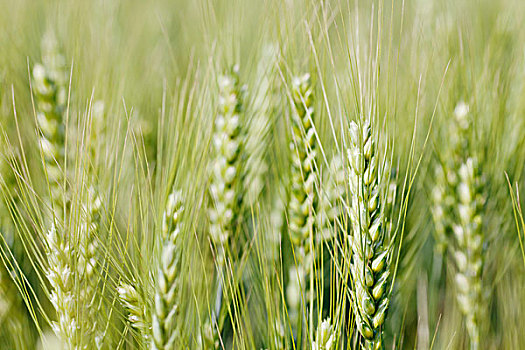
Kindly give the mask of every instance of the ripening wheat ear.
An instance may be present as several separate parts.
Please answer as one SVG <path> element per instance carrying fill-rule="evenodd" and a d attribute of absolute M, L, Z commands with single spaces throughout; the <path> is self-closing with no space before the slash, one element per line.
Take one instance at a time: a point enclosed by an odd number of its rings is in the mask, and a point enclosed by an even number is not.
<path fill-rule="evenodd" d="M 66 106 L 66 76 L 64 59 L 58 51 L 58 45 L 53 35 L 48 33 L 44 38 L 42 46 L 43 65 L 37 64 L 33 70 L 33 87 L 36 100 L 37 122 L 41 133 L 40 143 L 49 184 L 53 214 L 51 220 L 52 226 L 45 238 L 48 264 L 46 274 L 51 286 L 50 299 L 57 313 L 58 321 L 53 324 L 54 331 L 70 349 L 97 348 L 101 346 L 102 334 L 98 329 L 97 314 L 97 292 L 98 276 L 95 270 L 97 266 L 97 237 L 99 226 L 101 201 L 94 187 L 90 186 L 85 200 L 81 207 L 78 242 L 74 243 L 74 225 L 68 225 L 66 231 L 66 224 L 69 219 L 64 204 L 66 203 L 65 176 L 63 160 L 65 156 L 65 122 L 64 117 Z"/>
<path fill-rule="evenodd" d="M 222 293 L 222 286 L 228 251 L 232 252 L 232 258 L 236 257 L 236 239 L 234 235 L 237 230 L 237 225 L 243 203 L 243 177 L 242 159 L 244 143 L 242 122 L 243 110 L 242 99 L 244 92 L 239 83 L 238 66 L 234 66 L 231 73 L 219 76 L 218 81 L 219 90 L 217 116 L 216 116 L 213 134 L 214 157 L 211 169 L 210 191 L 211 199 L 210 207 L 208 211 L 210 239 L 214 247 L 216 255 L 216 297 L 217 308 L 215 312 L 220 314 L 223 301 L 225 297 Z M 222 326 L 220 317 L 214 313 L 211 320 L 207 319 L 207 326 L 201 335 L 201 341 L 212 343 L 214 347 L 218 348 L 218 332 L 220 333 Z"/>
<path fill-rule="evenodd" d="M 390 272 L 390 243 L 391 238 L 386 228 L 387 221 L 385 217 L 385 197 L 382 193 L 382 187 L 386 182 L 380 177 L 388 175 L 389 170 L 381 171 L 380 159 L 376 149 L 377 143 L 370 119 L 366 119 L 359 127 L 355 122 L 351 122 L 350 129 L 350 147 L 348 151 L 349 165 L 349 185 L 351 200 L 349 212 L 352 230 L 349 240 L 352 251 L 352 262 L 350 266 L 350 270 L 354 288 L 352 292 L 352 307 L 359 333 L 364 338 L 362 349 L 382 349 L 382 340 L 383 326 L 389 302 L 389 294 L 387 288 L 388 279 Z"/>
<path fill-rule="evenodd" d="M 70 242 L 57 232 L 54 222 L 48 233 L 46 239 L 47 243 L 46 250 L 48 262 L 48 267 L 46 271 L 46 276 L 51 286 L 50 295 L 50 300 L 54 307 L 57 313 L 58 320 L 52 323 L 52 327 L 56 335 L 67 345 L 68 349 L 75 349 L 79 347 L 82 336 L 79 334 L 80 326 L 76 317 L 77 307 L 77 297 L 75 293 L 75 271 L 72 270 L 72 248 Z"/>
<path fill-rule="evenodd" d="M 133 328 L 135 328 L 140 334 L 145 345 L 149 343 L 150 324 L 149 315 L 147 312 L 146 302 L 133 285 L 121 282 L 118 288 L 118 293 L 120 301 L 127 313 L 127 318 Z"/>
<path fill-rule="evenodd" d="M 435 248 L 438 253 L 442 255 L 446 252 L 452 233 L 452 218 L 450 213 L 453 211 L 454 195 L 452 191 L 453 189 L 447 177 L 448 172 L 448 168 L 442 165 L 437 165 L 435 171 L 435 183 L 431 195 L 432 204 L 431 209 L 432 216 L 434 223 Z"/>
<path fill-rule="evenodd" d="M 257 66 L 257 76 L 258 82 L 252 106 L 253 114 L 246 128 L 247 132 L 245 140 L 245 153 L 247 158 L 245 168 L 246 174 L 244 182 L 246 206 L 250 207 L 254 205 L 260 197 L 264 187 L 265 181 L 264 177 L 268 172 L 268 163 L 266 158 L 268 149 L 272 118 L 276 113 L 276 100 L 278 100 L 275 81 L 275 65 L 277 58 L 277 48 L 271 45 L 267 45 L 264 49 L 263 55 Z"/>
<path fill-rule="evenodd" d="M 65 137 L 64 116 L 66 105 L 67 92 L 66 87 L 67 75 L 65 71 L 65 60 L 58 50 L 58 45 L 54 35 L 50 32 L 45 35 L 42 42 L 42 64 L 35 64 L 32 73 L 32 86 L 36 102 L 36 109 L 38 126 L 41 133 L 40 138 L 40 143 L 49 183 L 53 209 L 56 216 L 62 217 L 64 192 L 62 187 L 64 183 L 62 162 L 65 154 Z"/>
<path fill-rule="evenodd" d="M 88 171 L 86 195 L 82 205 L 82 212 L 78 245 L 74 250 L 78 260 L 76 267 L 78 279 L 76 286 L 78 293 L 78 303 L 80 307 L 79 311 L 84 310 L 79 316 L 81 326 L 84 331 L 84 340 L 89 347 L 101 348 L 105 332 L 101 329 L 102 323 L 98 321 L 100 302 L 98 292 L 98 285 L 101 274 L 96 272 L 101 270 L 100 252 L 99 245 L 101 221 L 102 201 L 96 185 L 96 177 L 91 167 L 87 166 Z M 99 131 L 104 115 L 102 102 L 96 102 L 93 108 L 92 126 L 86 154 L 88 158 L 84 163 L 89 163 L 95 156 L 95 146 L 97 142 L 102 142 L 104 137 Z"/>
<path fill-rule="evenodd" d="M 80 325 L 84 332 L 83 340 L 91 347 L 101 348 L 102 344 L 103 333 L 100 329 L 101 323 L 97 321 L 98 315 L 98 291 L 97 293 L 99 275 L 96 270 L 100 268 L 99 261 L 99 248 L 98 237 L 101 217 L 100 213 L 102 205 L 102 201 L 96 190 L 91 186 L 87 192 L 87 197 L 84 207 L 79 240 L 78 245 L 75 250 L 78 261 L 76 266 L 77 270 L 78 281 L 76 287 L 78 291 L 78 302 L 82 310 L 85 310 L 84 314 L 79 315 L 82 324 Z"/>
<path fill-rule="evenodd" d="M 52 324 L 53 329 L 57 335 L 70 349 L 82 347 L 82 328 L 77 316 L 78 308 L 75 290 L 75 275 L 73 260 L 74 254 L 71 243 L 71 236 L 65 236 L 63 227 L 64 211 L 63 205 L 64 201 L 64 174 L 61 165 L 65 152 L 64 143 L 65 139 L 63 118 L 65 110 L 65 87 L 66 75 L 64 69 L 64 60 L 58 51 L 58 45 L 54 36 L 49 32 L 44 38 L 42 44 L 42 54 L 43 64 L 35 65 L 32 76 L 32 85 L 36 100 L 37 122 L 41 132 L 40 143 L 50 187 L 51 205 L 53 212 L 51 228 L 45 237 L 48 265 L 45 273 L 51 286 L 50 299 L 57 313 L 58 321 Z"/>
<path fill-rule="evenodd" d="M 238 68 L 235 66 L 231 75 L 221 75 L 218 80 L 219 89 L 218 112 L 215 122 L 213 137 L 215 156 L 212 166 L 211 175 L 210 191 L 212 202 L 209 210 L 210 230 L 210 238 L 217 250 L 219 266 L 224 263 L 226 245 L 234 241 L 233 235 L 237 218 L 242 204 L 241 197 L 242 181 L 241 156 L 243 144 L 241 132 L 242 93 L 238 77 Z"/>
<path fill-rule="evenodd" d="M 162 231 L 163 245 L 160 258 L 155 291 L 155 298 L 152 322 L 152 348 L 161 350 L 168 349 L 175 349 L 183 344 L 181 340 L 181 324 L 178 318 L 180 297 L 181 290 L 180 269 L 181 260 L 180 217 L 183 210 L 181 196 L 181 192 L 175 192 L 169 195 L 162 222 Z"/>
<path fill-rule="evenodd" d="M 446 149 L 442 162 L 438 163 L 435 169 L 435 181 L 431 196 L 432 204 L 431 210 L 435 229 L 434 231 L 436 244 L 435 247 L 438 253 L 445 254 L 450 243 L 453 237 L 454 212 L 457 201 L 456 188 L 458 181 L 458 176 L 457 171 L 463 162 L 468 149 L 468 122 L 465 118 L 468 113 L 468 107 L 465 103 L 461 102 L 456 107 L 453 120 L 448 133 L 451 145 L 450 149 Z"/>
<path fill-rule="evenodd" d="M 335 349 L 335 335 L 333 326 L 332 326 L 329 318 L 323 321 L 317 326 L 315 341 L 312 342 L 311 350 L 330 350 Z"/>
<path fill-rule="evenodd" d="M 292 114 L 292 127 L 293 139 L 290 144 L 291 152 L 291 185 L 290 197 L 288 205 L 289 231 L 290 238 L 293 245 L 296 263 L 289 270 L 290 281 L 287 287 L 287 299 L 291 321 L 296 324 L 299 320 L 299 311 L 306 279 L 312 272 L 313 258 L 312 249 L 312 241 L 314 225 L 314 218 L 313 211 L 316 204 L 316 197 L 314 192 L 315 178 L 314 164 L 315 160 L 315 132 L 313 128 L 312 121 L 314 111 L 313 106 L 313 90 L 310 75 L 306 74 L 302 76 L 294 78 L 292 84 L 293 109 Z M 313 294 L 313 282 L 310 287 Z"/>
<path fill-rule="evenodd" d="M 457 268 L 455 279 L 458 303 L 464 316 L 471 343 L 471 349 L 478 349 L 480 345 L 480 329 L 484 312 L 483 307 L 483 289 L 482 283 L 484 235 L 482 225 L 484 204 L 486 199 L 484 192 L 484 181 L 477 158 L 470 153 L 468 132 L 470 127 L 469 106 L 462 102 L 457 105 L 455 111 L 457 145 L 455 151 L 455 176 L 456 180 L 454 188 L 455 198 L 453 231 L 455 240 L 452 252 Z"/>
<path fill-rule="evenodd" d="M 477 159 L 469 158 L 460 166 L 457 191 L 459 202 L 457 208 L 459 221 L 453 228 L 457 245 L 455 246 L 453 254 L 456 262 L 457 270 L 455 278 L 458 303 L 465 318 L 467 330 L 469 334 L 471 343 L 471 349 L 480 349 L 480 325 L 483 314 L 482 282 L 483 260 L 482 250 L 484 241 L 482 226 L 482 211 L 485 200 L 483 193 L 483 182 Z"/>
<path fill-rule="evenodd" d="M 452 145 L 451 149 L 447 152 L 445 161 L 438 167 L 436 181 L 433 191 L 434 206 L 433 213 L 438 249 L 442 252 L 449 251 L 456 264 L 456 295 L 460 309 L 465 319 L 467 329 L 470 339 L 472 349 L 478 349 L 480 345 L 480 327 L 483 316 L 482 283 L 483 257 L 482 250 L 484 239 L 482 227 L 483 207 L 485 202 L 484 183 L 477 158 L 470 153 L 470 133 L 469 106 L 463 102 L 459 102 L 454 111 L 454 117 L 449 134 Z"/>

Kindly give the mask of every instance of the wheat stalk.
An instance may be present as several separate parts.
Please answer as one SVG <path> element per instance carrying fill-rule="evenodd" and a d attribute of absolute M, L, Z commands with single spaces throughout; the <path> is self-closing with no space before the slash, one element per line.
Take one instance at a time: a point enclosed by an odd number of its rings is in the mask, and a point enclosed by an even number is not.
<path fill-rule="evenodd" d="M 350 127 L 350 147 L 348 151 L 349 165 L 349 186 L 351 198 L 349 213 L 352 229 L 349 239 L 352 251 L 352 261 L 350 269 L 355 289 L 352 292 L 352 306 L 358 330 L 364 340 L 362 345 L 363 349 L 382 349 L 382 331 L 390 299 L 387 290 L 387 286 L 390 270 L 390 238 L 386 229 L 385 208 L 384 198 L 381 187 L 383 183 L 382 177 L 387 173 L 380 170 L 381 164 L 376 150 L 377 144 L 370 120 L 366 119 L 360 127 L 352 121 Z"/>
<path fill-rule="evenodd" d="M 152 349 L 174 349 L 181 344 L 181 339 L 180 331 L 181 325 L 178 318 L 181 288 L 180 271 L 181 258 L 180 235 L 180 217 L 183 209 L 181 196 L 181 192 L 175 192 L 169 195 L 162 222 L 162 231 L 163 245 L 159 265 L 155 290 L 155 306 L 153 311 L 152 328 Z"/>

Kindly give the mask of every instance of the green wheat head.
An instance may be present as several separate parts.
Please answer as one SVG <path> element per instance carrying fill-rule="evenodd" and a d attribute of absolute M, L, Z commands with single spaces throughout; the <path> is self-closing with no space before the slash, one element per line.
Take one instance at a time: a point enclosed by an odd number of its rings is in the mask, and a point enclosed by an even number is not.
<path fill-rule="evenodd" d="M 354 287 L 352 291 L 352 306 L 358 331 L 364 340 L 362 344 L 363 349 L 381 349 L 383 345 L 382 333 L 387 310 L 389 303 L 388 278 L 390 274 L 390 238 L 386 228 L 384 195 L 381 187 L 386 183 L 380 177 L 384 175 L 377 150 L 377 143 L 371 122 L 368 118 L 359 127 L 355 122 L 351 122 L 350 129 L 350 147 L 348 151 L 349 167 L 349 185 L 351 200 L 349 214 L 352 230 L 349 240 L 352 252 L 352 261 L 350 269 Z"/>
<path fill-rule="evenodd" d="M 66 109 L 67 89 L 67 74 L 65 70 L 65 61 L 58 48 L 58 43 L 52 32 L 47 32 L 42 41 L 42 64 L 35 64 L 32 73 L 32 85 L 36 103 L 36 118 L 41 135 L 39 139 L 50 188 L 50 193 L 53 203 L 53 207 L 57 216 L 62 216 L 62 209 L 64 189 L 63 172 L 63 161 L 65 154 L 65 126 L 64 121 Z"/>
<path fill-rule="evenodd" d="M 208 212 L 210 224 L 210 236 L 212 243 L 217 247 L 219 264 L 223 264 L 225 256 L 225 246 L 235 241 L 234 236 L 239 211 L 242 206 L 242 163 L 241 159 L 243 146 L 242 133 L 242 96 L 243 92 L 239 83 L 238 72 L 238 67 L 235 67 L 230 75 L 221 75 L 218 79 L 219 92 L 217 113 L 212 140 L 215 157 L 212 164 L 210 186 L 210 191 L 212 202 Z"/>
<path fill-rule="evenodd" d="M 163 244 L 160 258 L 155 291 L 155 298 L 152 322 L 152 348 L 160 350 L 169 349 L 174 349 L 181 345 L 181 330 L 182 326 L 179 316 L 181 285 L 180 275 L 181 253 L 181 243 L 180 220 L 183 209 L 182 204 L 181 192 L 173 192 L 168 199 L 162 222 L 162 234 Z"/>
<path fill-rule="evenodd" d="M 307 278 L 312 271 L 313 259 L 311 236 L 314 226 L 315 217 L 314 212 L 317 203 L 315 193 L 315 181 L 316 177 L 314 168 L 315 156 L 315 133 L 312 122 L 314 111 L 313 103 L 314 99 L 310 74 L 306 74 L 299 77 L 294 78 L 292 82 L 292 96 L 294 104 L 292 114 L 292 142 L 290 142 L 291 160 L 291 188 L 288 206 L 289 234 L 294 249 L 295 265 L 291 267 L 289 272 L 290 280 L 287 290 L 287 299 L 292 322 L 296 324 L 301 303 L 301 299 Z"/>

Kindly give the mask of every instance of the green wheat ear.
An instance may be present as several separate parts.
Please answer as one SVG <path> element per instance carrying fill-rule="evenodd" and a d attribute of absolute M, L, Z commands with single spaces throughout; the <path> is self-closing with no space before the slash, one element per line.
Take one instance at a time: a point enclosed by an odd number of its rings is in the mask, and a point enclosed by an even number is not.
<path fill-rule="evenodd" d="M 80 301 L 76 292 L 76 273 L 73 262 L 74 252 L 71 240 L 72 235 L 66 236 L 64 232 L 64 177 L 63 160 L 65 153 L 64 119 L 66 96 L 66 74 L 64 68 L 64 59 L 58 50 L 58 44 L 53 34 L 49 32 L 44 37 L 42 43 L 42 64 L 35 64 L 32 73 L 32 85 L 35 96 L 38 127 L 41 133 L 39 139 L 50 189 L 52 214 L 51 227 L 46 236 L 46 252 L 48 265 L 45 274 L 51 286 L 50 293 L 50 300 L 56 311 L 58 320 L 52 323 L 52 327 L 55 333 L 70 348 L 83 347 L 83 325 L 78 313 Z M 82 271 L 82 262 L 79 267 Z"/>
<path fill-rule="evenodd" d="M 180 270 L 181 260 L 180 218 L 183 210 L 181 192 L 175 192 L 169 195 L 162 222 L 162 231 L 163 245 L 160 258 L 155 291 L 155 298 L 152 322 L 152 348 L 161 350 L 166 349 L 174 349 L 181 344 L 181 324 L 178 316 L 180 312 L 179 308 L 181 288 Z"/>
<path fill-rule="evenodd" d="M 239 83 L 238 72 L 238 67 L 234 67 L 232 75 L 222 75 L 218 78 L 219 92 L 217 116 L 215 122 L 212 142 L 213 144 L 215 157 L 212 164 L 210 190 L 212 204 L 208 211 L 210 224 L 210 237 L 218 252 L 219 265 L 223 264 L 225 256 L 225 246 L 234 242 L 235 225 L 242 205 L 242 166 L 241 159 L 243 146 L 242 133 L 242 91 Z"/>
<path fill-rule="evenodd" d="M 145 300 L 144 299 L 133 285 L 121 282 L 117 290 L 120 301 L 127 313 L 127 318 L 132 327 L 136 329 L 139 332 L 143 339 L 144 344 L 149 344 L 150 323 Z"/>
<path fill-rule="evenodd" d="M 103 333 L 100 329 L 101 325 L 97 322 L 98 314 L 98 278 L 100 276 L 96 269 L 100 269 L 99 254 L 99 243 L 97 239 L 99 232 L 101 216 L 102 201 L 96 190 L 91 186 L 87 192 L 87 197 L 84 207 L 79 240 L 78 245 L 74 250 L 78 258 L 77 266 L 77 273 L 78 279 L 77 288 L 79 292 L 79 303 L 86 311 L 85 315 L 81 315 L 82 321 L 82 328 L 85 332 L 83 336 L 84 340 L 91 346 L 100 348 L 103 337 Z"/>
<path fill-rule="evenodd" d="M 330 350 L 335 349 L 335 340 L 336 336 L 335 335 L 334 328 L 331 323 L 330 319 L 326 319 L 321 322 L 317 327 L 315 341 L 312 342 L 311 350 Z"/>
<path fill-rule="evenodd" d="M 32 71 L 32 86 L 35 97 L 38 128 L 41 132 L 40 145 L 43 155 L 50 188 L 50 193 L 55 213 L 58 217 L 62 217 L 63 205 L 63 161 L 65 153 L 65 133 L 64 116 L 66 108 L 67 91 L 66 87 L 67 81 L 67 75 L 65 69 L 65 61 L 58 49 L 58 43 L 53 33 L 49 32 L 44 37 L 42 43 L 42 64 L 36 64 Z"/>
<path fill-rule="evenodd" d="M 483 182 L 481 173 L 476 158 L 468 158 L 458 171 L 459 177 L 457 190 L 459 202 L 457 208 L 459 221 L 453 228 L 457 244 L 453 253 L 457 268 L 455 279 L 458 303 L 464 316 L 471 343 L 471 349 L 478 349 L 480 345 L 480 324 L 483 313 L 482 286 L 483 254 L 482 254 L 484 239 L 482 227 L 482 211 L 485 200 L 483 193 Z"/>
<path fill-rule="evenodd" d="M 471 349 L 478 349 L 480 345 L 480 329 L 484 312 L 482 299 L 483 291 L 482 283 L 484 234 L 482 227 L 484 203 L 486 199 L 483 176 L 477 158 L 471 154 L 470 145 L 470 130 L 469 107 L 465 102 L 459 102 L 455 108 L 453 121 L 450 127 L 450 135 L 452 146 L 446 155 L 446 159 L 437 169 L 436 182 L 433 191 L 434 206 L 432 211 L 435 225 L 437 246 L 440 252 L 448 252 L 456 264 L 455 278 L 457 302 L 464 317 L 471 344 Z"/>
<path fill-rule="evenodd" d="M 291 188 L 288 206 L 289 226 L 290 239 L 293 245 L 295 260 L 295 265 L 290 268 L 289 272 L 290 280 L 287 290 L 287 299 L 289 307 L 289 312 L 292 323 L 296 324 L 299 320 L 299 311 L 301 303 L 301 299 L 307 278 L 312 272 L 313 258 L 310 234 L 313 230 L 315 217 L 313 213 L 316 204 L 315 187 L 315 169 L 314 165 L 316 153 L 315 148 L 315 132 L 312 122 L 314 110 L 313 104 L 314 92 L 309 73 L 293 79 L 292 86 L 293 109 L 292 114 L 292 140 L 290 144 L 291 158 Z"/>
<path fill-rule="evenodd" d="M 465 156 L 468 152 L 469 124 L 466 118 L 469 107 L 463 102 L 459 102 L 455 109 L 453 120 L 449 128 L 450 144 L 450 149 L 445 149 L 444 159 L 435 168 L 435 181 L 431 196 L 432 204 L 431 210 L 434 223 L 434 230 L 436 245 L 435 247 L 438 253 L 445 254 L 453 238 L 453 227 L 455 220 L 454 213 L 457 202 L 456 188 L 458 181 L 458 176 L 457 172 L 464 160 Z"/>
<path fill-rule="evenodd" d="M 222 286 L 225 276 L 226 260 L 230 252 L 233 262 L 236 262 L 239 246 L 236 234 L 244 203 L 244 136 L 244 119 L 243 100 L 244 90 L 239 81 L 239 66 L 234 66 L 231 72 L 219 76 L 217 81 L 219 90 L 217 111 L 212 138 L 214 152 L 210 172 L 210 182 L 209 191 L 211 199 L 208 210 L 209 228 L 209 238 L 213 245 L 216 255 L 216 293 L 215 297 L 216 309 L 212 315 L 212 320 L 208 319 L 200 337 L 202 343 L 214 344 L 214 348 L 218 348 L 218 336 L 222 330 L 224 313 L 226 309 L 221 307 L 224 301 L 228 302 L 236 296 L 223 294 Z"/>
<path fill-rule="evenodd" d="M 455 171 L 456 177 L 455 188 L 455 213 L 456 217 L 452 228 L 455 240 L 452 252 L 457 268 L 455 279 L 458 304 L 464 316 L 471 343 L 471 349 L 480 349 L 480 329 L 484 312 L 483 303 L 483 288 L 482 283 L 484 234 L 482 225 L 483 219 L 483 209 L 486 199 L 484 181 L 477 157 L 470 154 L 468 132 L 470 127 L 469 108 L 465 103 L 461 102 L 456 107 L 454 113 L 456 122 L 458 145 L 455 150 L 456 167 Z"/>
<path fill-rule="evenodd" d="M 387 287 L 390 270 L 390 238 L 386 227 L 387 223 L 385 216 L 385 197 L 382 193 L 381 186 L 387 182 L 380 178 L 386 174 L 379 169 L 381 165 L 376 149 L 377 145 L 369 118 L 359 127 L 355 122 L 351 122 L 350 129 L 350 147 L 348 151 L 349 167 L 349 185 L 351 200 L 349 211 L 352 230 L 349 239 L 352 251 L 352 262 L 350 268 L 354 286 L 352 293 L 352 306 L 358 330 L 364 340 L 362 344 L 362 349 L 380 349 L 383 345 L 382 333 L 388 307 L 390 302 Z"/>
<path fill-rule="evenodd" d="M 268 147 L 270 144 L 271 131 L 273 119 L 278 112 L 276 107 L 278 103 L 279 98 L 275 82 L 275 65 L 277 58 L 277 50 L 275 46 L 270 45 L 265 48 L 262 56 L 257 66 L 257 85 L 252 105 L 253 114 L 247 126 L 244 151 L 246 158 L 244 186 L 245 190 L 246 208 L 253 207 L 261 197 L 265 186 L 266 181 L 265 177 L 269 171 L 269 166 L 267 157 Z"/>

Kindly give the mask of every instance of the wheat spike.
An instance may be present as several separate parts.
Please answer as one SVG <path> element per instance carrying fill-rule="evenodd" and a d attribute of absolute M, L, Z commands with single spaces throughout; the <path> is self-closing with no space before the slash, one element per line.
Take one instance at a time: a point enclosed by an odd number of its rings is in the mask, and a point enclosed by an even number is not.
<path fill-rule="evenodd" d="M 382 330 L 389 302 L 387 287 L 390 264 L 389 234 L 386 229 L 385 208 L 384 198 L 381 187 L 383 183 L 381 178 L 385 172 L 381 171 L 379 157 L 376 151 L 377 146 L 370 121 L 368 118 L 360 127 L 355 122 L 351 122 L 350 129 L 350 147 L 348 151 L 349 167 L 349 186 L 351 198 L 349 213 L 352 229 L 350 241 L 352 252 L 351 274 L 355 288 L 352 292 L 352 302 L 354 315 L 359 332 L 364 339 L 362 345 L 363 349 L 380 349 L 382 345 Z"/>
<path fill-rule="evenodd" d="M 199 346 L 204 349 L 220 349 L 220 342 L 219 335 L 217 330 L 209 320 L 206 320 L 200 331 L 199 342 Z"/>
<path fill-rule="evenodd" d="M 66 83 L 65 60 L 58 50 L 58 44 L 53 34 L 49 32 L 44 37 L 42 43 L 42 64 L 35 64 L 32 73 L 32 85 L 35 96 L 38 126 L 41 133 L 39 140 L 43 155 L 50 188 L 53 207 L 56 216 L 62 217 L 63 192 L 63 172 L 62 163 L 65 153 L 64 145 L 65 137 L 64 117 L 67 96 Z"/>
<path fill-rule="evenodd" d="M 238 67 L 234 67 L 232 75 L 221 75 L 218 80 L 219 89 L 218 112 L 215 122 L 213 137 L 213 142 L 215 153 L 211 174 L 210 192 L 212 200 L 212 204 L 209 210 L 210 230 L 210 238 L 218 250 L 218 258 L 219 264 L 223 264 L 224 254 L 224 245 L 232 241 L 236 222 L 242 203 L 241 189 L 242 185 L 241 157 L 243 145 L 241 132 L 242 92 L 239 85 L 238 72 Z"/>
<path fill-rule="evenodd" d="M 152 348 L 160 350 L 165 349 L 174 349 L 180 345 L 180 323 L 177 317 L 179 313 L 179 305 L 181 289 L 180 282 L 180 265 L 181 261 L 180 246 L 180 217 L 183 210 L 181 196 L 181 192 L 175 192 L 169 195 L 162 222 L 162 227 L 163 245 L 160 259 L 155 290 L 155 306 L 153 311 L 152 328 Z"/>
<path fill-rule="evenodd" d="M 452 212 L 453 208 L 454 199 L 451 186 L 447 178 L 447 169 L 441 165 L 437 165 L 435 171 L 435 183 L 431 195 L 432 204 L 431 211 L 434 224 L 435 250 L 442 255 L 446 252 L 452 233 L 452 223 L 453 219 L 450 214 Z"/>
<path fill-rule="evenodd" d="M 46 250 L 48 265 L 46 276 L 51 286 L 50 293 L 50 299 L 57 313 L 58 320 L 51 325 L 53 329 L 59 338 L 63 340 L 69 349 L 85 349 L 100 348 L 103 335 L 98 331 L 97 312 L 97 291 L 98 277 L 95 271 L 96 265 L 97 242 L 93 231 L 97 231 L 97 222 L 101 203 L 98 197 L 88 199 L 88 206 L 85 210 L 80 232 L 78 246 L 74 247 L 71 242 L 72 237 L 61 235 L 53 223 L 46 237 Z"/>
<path fill-rule="evenodd" d="M 477 158 L 470 153 L 470 133 L 469 106 L 464 102 L 459 102 L 455 108 L 453 121 L 450 128 L 451 147 L 448 151 L 446 159 L 438 168 L 433 194 L 434 204 L 433 213 L 438 251 L 450 253 L 456 265 L 455 277 L 456 295 L 460 309 L 464 317 L 471 344 L 471 349 L 478 349 L 480 345 L 480 329 L 483 312 L 482 287 L 483 253 L 484 236 L 482 228 L 483 208 L 485 202 L 484 181 Z"/>
<path fill-rule="evenodd" d="M 458 215 L 458 223 L 454 225 L 453 229 L 457 245 L 453 253 L 457 268 L 455 279 L 458 303 L 464 316 L 471 343 L 471 349 L 479 349 L 480 343 L 480 323 L 483 312 L 482 307 L 483 302 L 482 295 L 483 248 L 484 238 L 482 227 L 482 210 L 485 200 L 483 193 L 483 181 L 477 160 L 469 157 L 459 170 L 459 179 L 457 189 L 459 202 L 457 207 Z"/>
<path fill-rule="evenodd" d="M 297 323 L 298 319 L 302 293 L 305 286 L 305 280 L 312 271 L 313 258 L 310 234 L 314 228 L 314 217 L 313 213 L 316 203 L 316 197 L 314 192 L 315 178 L 314 164 L 316 155 L 315 146 L 315 133 L 312 122 L 314 110 L 313 103 L 313 88 L 309 73 L 293 79 L 292 84 L 293 109 L 292 114 L 292 134 L 293 139 L 290 144 L 291 156 L 291 191 L 288 206 L 289 228 L 290 239 L 293 245 L 296 264 L 289 271 L 290 281 L 287 287 L 287 298 L 290 316 L 292 323 Z"/>
<path fill-rule="evenodd" d="M 243 106 L 244 88 L 239 85 L 239 66 L 234 66 L 231 73 L 218 76 L 219 92 L 217 114 L 215 121 L 212 139 L 214 150 L 214 158 L 212 164 L 210 185 L 209 189 L 211 200 L 211 204 L 208 210 L 210 240 L 214 247 L 216 255 L 216 282 L 215 309 L 211 319 L 206 320 L 207 325 L 201 334 L 200 341 L 207 344 L 213 348 L 218 348 L 218 339 L 222 325 L 219 325 L 216 313 L 220 314 L 223 301 L 227 299 L 222 293 L 222 287 L 227 250 L 231 252 L 234 259 L 236 255 L 236 236 L 237 226 L 243 205 L 243 198 L 244 170 L 243 166 L 244 142 L 244 132 L 242 124 L 244 115 Z"/>
<path fill-rule="evenodd" d="M 81 340 L 80 325 L 77 316 L 77 297 L 75 293 L 75 271 L 72 270 L 72 248 L 69 241 L 61 236 L 57 231 L 55 224 L 53 224 L 47 235 L 47 253 L 48 267 L 46 274 L 48 280 L 51 286 L 50 295 L 50 300 L 57 312 L 58 320 L 51 324 L 55 334 L 66 343 L 68 349 L 79 349 Z"/>
<path fill-rule="evenodd" d="M 459 102 L 455 109 L 453 122 L 451 123 L 449 132 L 451 144 L 449 149 L 445 151 L 446 155 L 442 162 L 437 164 L 435 171 L 435 181 L 431 196 L 432 204 L 431 209 L 435 230 L 434 230 L 436 245 L 436 250 L 441 254 L 445 254 L 453 235 L 454 213 L 457 197 L 455 189 L 457 185 L 458 179 L 457 171 L 463 162 L 466 154 L 468 153 L 468 121 L 466 118 L 469 107 L 463 102 Z"/>
<path fill-rule="evenodd" d="M 458 304 L 464 316 L 467 329 L 470 339 L 471 349 L 475 350 L 480 348 L 480 328 L 483 315 L 483 289 L 482 283 L 484 235 L 482 226 L 483 210 L 486 198 L 484 191 L 484 179 L 476 156 L 470 154 L 468 133 L 470 129 L 469 106 L 463 102 L 459 102 L 454 111 L 456 132 L 455 162 L 456 166 L 455 171 L 455 219 L 452 229 L 455 240 L 452 253 L 457 267 L 455 279 Z"/>
<path fill-rule="evenodd" d="M 265 48 L 261 59 L 258 64 L 257 69 L 258 84 L 254 98 L 253 105 L 253 114 L 248 123 L 245 141 L 246 167 L 246 175 L 244 181 L 244 187 L 246 190 L 245 198 L 247 207 L 253 206 L 260 197 L 266 181 L 265 176 L 268 172 L 269 167 L 266 158 L 269 144 L 269 140 L 272 123 L 272 118 L 276 113 L 276 102 L 279 97 L 276 91 L 274 79 L 275 79 L 275 65 L 277 53 L 276 47 L 270 45 Z"/>
<path fill-rule="evenodd" d="M 311 350 L 331 350 L 335 348 L 335 335 L 333 327 L 331 324 L 330 319 L 326 319 L 321 322 L 318 326 L 316 332 L 316 336 L 315 341 L 312 342 Z"/>
<path fill-rule="evenodd" d="M 103 336 L 102 332 L 99 328 L 100 324 L 97 322 L 98 312 L 98 281 L 99 275 L 96 271 L 98 267 L 98 257 L 99 247 L 98 238 L 100 221 L 101 217 L 100 213 L 102 205 L 102 201 L 94 187 L 90 187 L 87 192 L 87 198 L 83 213 L 83 221 L 81 224 L 81 229 L 78 246 L 75 250 L 78 257 L 77 268 L 79 299 L 79 303 L 85 311 L 85 315 L 80 315 L 82 320 L 82 328 L 84 332 L 83 338 L 89 343 L 89 347 L 95 347 L 100 348 Z"/>
<path fill-rule="evenodd" d="M 149 324 L 146 303 L 135 287 L 130 284 L 121 282 L 118 288 L 118 294 L 121 303 L 127 312 L 127 318 L 133 328 L 135 328 L 141 335 L 145 344 L 149 344 Z"/>
<path fill-rule="evenodd" d="M 40 143 L 49 183 L 53 216 L 51 227 L 46 236 L 46 252 L 48 264 L 45 274 L 51 286 L 50 293 L 50 300 L 56 311 L 58 320 L 52 323 L 52 328 L 60 339 L 66 344 L 68 349 L 82 349 L 87 347 L 83 332 L 82 317 L 79 313 L 80 297 L 76 292 L 77 273 L 74 269 L 75 252 L 72 245 L 71 236 L 63 234 L 64 228 L 64 173 L 62 167 L 65 151 L 64 118 L 66 98 L 66 83 L 65 62 L 63 56 L 59 53 L 57 40 L 52 33 L 48 32 L 44 37 L 42 43 L 42 64 L 35 64 L 32 73 L 32 85 L 36 100 L 37 120 L 40 132 Z M 81 260 L 78 268 L 83 271 L 88 267 Z"/>

